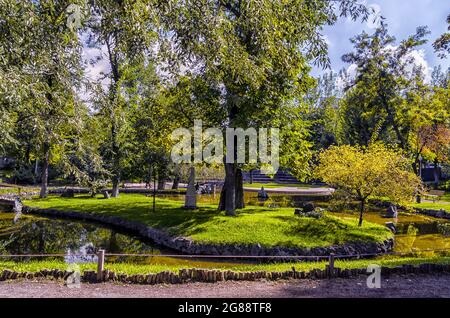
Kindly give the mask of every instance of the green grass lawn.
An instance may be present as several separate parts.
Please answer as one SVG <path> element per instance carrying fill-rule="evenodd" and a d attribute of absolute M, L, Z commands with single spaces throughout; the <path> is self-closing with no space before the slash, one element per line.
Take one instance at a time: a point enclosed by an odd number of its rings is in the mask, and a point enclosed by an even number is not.
<path fill-rule="evenodd" d="M 335 260 L 335 266 L 344 269 L 365 268 L 370 264 L 376 264 L 382 266 L 393 267 L 405 264 L 416 265 L 427 263 L 450 264 L 450 257 L 446 256 L 414 257 L 395 257 L 391 256 L 377 259 L 353 260 Z M 259 264 L 235 264 L 217 263 L 217 266 L 209 269 L 226 270 L 249 272 L 254 271 L 291 271 L 293 266 L 297 271 L 303 271 L 307 272 L 313 269 L 324 269 L 328 262 L 322 261 L 320 262 L 293 262 L 281 263 Z M 162 272 L 167 270 L 177 272 L 181 269 L 194 268 L 201 268 L 201 267 L 185 264 L 145 264 L 123 263 L 112 263 L 106 262 L 104 268 L 118 273 L 133 274 L 145 274 Z M 19 262 L 0 260 L 0 271 L 6 269 L 13 270 L 19 272 L 36 272 L 45 269 L 58 269 L 62 270 L 66 269 L 68 265 L 62 260 L 25 261 Z M 84 263 L 79 265 L 81 271 L 88 270 L 96 270 L 97 263 Z"/>
<path fill-rule="evenodd" d="M 304 188 L 317 188 L 321 186 L 302 184 L 284 184 L 269 182 L 271 183 L 244 183 L 243 187 L 254 188 L 258 188 L 260 189 L 261 187 L 268 188 L 276 188 L 285 187 Z"/>
<path fill-rule="evenodd" d="M 22 186 L 7 184 L 0 183 L 0 195 L 5 194 L 17 194 L 27 192 L 33 192 L 38 191 L 41 189 L 37 187 L 27 186 Z"/>
<path fill-rule="evenodd" d="M 417 203 L 411 204 L 412 207 L 424 209 L 438 210 L 442 209 L 448 212 L 450 212 L 450 204 L 442 203 L 432 203 L 424 202 L 419 204 Z"/>
<path fill-rule="evenodd" d="M 156 212 L 152 212 L 152 198 L 139 194 L 122 194 L 119 198 L 105 199 L 78 196 L 74 198 L 63 198 L 54 196 L 46 199 L 37 199 L 25 202 L 28 206 L 80 212 L 119 217 L 130 220 L 138 221 L 152 227 L 167 230 L 172 234 L 189 237 L 198 242 L 221 244 L 233 243 L 250 244 L 259 244 L 269 247 L 277 246 L 304 247 L 327 246 L 352 241 L 381 241 L 392 236 L 391 232 L 383 226 L 364 221 L 362 228 L 357 226 L 357 220 L 353 218 L 344 219 L 329 215 L 319 219 L 295 217 L 293 208 L 271 208 L 251 206 L 238 211 L 237 217 L 228 217 L 217 211 L 216 205 L 199 204 L 199 209 L 194 211 L 181 208 L 182 202 L 158 198 L 156 202 L 157 206 Z"/>
<path fill-rule="evenodd" d="M 442 201 L 450 202 L 450 193 L 448 192 L 445 194 L 440 198 L 438 199 Z"/>

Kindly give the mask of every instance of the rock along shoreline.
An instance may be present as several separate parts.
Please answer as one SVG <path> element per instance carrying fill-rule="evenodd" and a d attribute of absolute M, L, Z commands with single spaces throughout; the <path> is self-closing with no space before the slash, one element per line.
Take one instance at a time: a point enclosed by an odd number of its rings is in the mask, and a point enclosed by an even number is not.
<path fill-rule="evenodd" d="M 186 237 L 176 237 L 163 230 L 153 228 L 139 222 L 126 220 L 119 217 L 111 216 L 105 216 L 94 214 L 71 211 L 62 211 L 54 209 L 42 209 L 25 206 L 22 212 L 31 214 L 70 219 L 95 222 L 119 228 L 153 241 L 157 244 L 177 251 L 185 254 L 194 255 L 218 255 L 241 256 L 277 256 L 328 256 L 332 253 L 345 256 L 353 255 L 376 254 L 383 254 L 392 251 L 394 244 L 394 237 L 381 242 L 350 242 L 340 245 L 336 245 L 324 247 L 305 248 L 283 247 L 265 247 L 258 244 L 212 244 L 196 242 Z"/>

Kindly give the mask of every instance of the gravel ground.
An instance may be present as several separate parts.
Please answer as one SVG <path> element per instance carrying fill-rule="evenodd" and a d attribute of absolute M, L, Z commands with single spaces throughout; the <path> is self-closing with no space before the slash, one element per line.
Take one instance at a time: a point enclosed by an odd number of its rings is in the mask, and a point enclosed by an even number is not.
<path fill-rule="evenodd" d="M 0 282 L 0 297 L 23 297 L 34 298 L 59 297 L 82 298 L 126 297 L 139 298 L 143 297 L 158 298 L 206 298 L 210 297 L 217 298 L 223 297 L 236 298 L 240 297 L 253 298 L 339 297 L 450 297 L 450 274 L 432 274 L 428 275 L 397 275 L 382 279 L 380 289 L 370 289 L 366 287 L 366 276 L 348 279 L 283 281 L 271 282 L 266 281 L 246 282 L 195 283 L 177 285 L 131 285 L 111 283 L 93 284 L 83 284 L 78 288 L 68 288 L 61 282 L 44 280 L 28 281 L 14 281 Z"/>

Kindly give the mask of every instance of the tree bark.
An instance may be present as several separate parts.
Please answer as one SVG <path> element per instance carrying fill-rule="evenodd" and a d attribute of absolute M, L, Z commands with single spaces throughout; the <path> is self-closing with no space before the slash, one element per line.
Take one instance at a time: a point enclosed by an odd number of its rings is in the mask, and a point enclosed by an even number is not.
<path fill-rule="evenodd" d="M 113 174 L 112 181 L 113 185 L 112 192 L 111 196 L 116 199 L 119 195 L 120 171 L 120 161 L 119 150 L 120 152 L 119 146 L 117 140 L 118 136 L 117 135 L 117 129 L 114 118 L 112 118 L 111 128 L 112 150 L 112 154 Z"/>
<path fill-rule="evenodd" d="M 237 168 L 235 178 L 235 187 L 236 185 L 235 192 L 235 200 L 236 200 L 235 204 L 235 208 L 237 209 L 241 209 L 245 207 L 244 197 L 243 182 L 242 170 L 239 168 Z"/>
<path fill-rule="evenodd" d="M 365 199 L 363 199 L 362 201 L 361 199 L 360 206 L 360 213 L 358 226 L 360 227 L 362 226 L 364 210 L 365 210 Z"/>
<path fill-rule="evenodd" d="M 41 181 L 40 198 L 46 198 L 48 194 L 48 176 L 49 162 L 50 150 L 50 146 L 48 143 L 44 143 L 43 147 L 44 153 L 43 167 L 42 168 Z"/>
<path fill-rule="evenodd" d="M 438 161 L 436 158 L 434 161 L 434 167 L 433 171 L 434 177 L 434 189 L 437 189 L 439 185 L 439 180 L 440 182 L 439 174 Z"/>
<path fill-rule="evenodd" d="M 236 163 L 225 163 L 225 181 L 221 192 L 221 196 L 219 206 L 219 211 L 225 211 L 225 214 L 229 216 L 234 216 L 236 215 L 235 211 L 236 207 Z"/>
<path fill-rule="evenodd" d="M 172 189 L 177 190 L 178 190 L 179 186 L 180 176 L 178 175 L 177 174 L 174 178 L 172 186 Z"/>
<path fill-rule="evenodd" d="M 39 171 L 39 163 L 38 159 L 35 160 L 34 175 L 34 182 L 32 182 L 36 185 L 38 183 L 39 177 L 38 173 Z"/>
<path fill-rule="evenodd" d="M 172 189 L 177 190 L 179 188 L 180 176 L 180 168 L 178 164 L 176 164 L 174 168 L 174 177 L 172 187 Z"/>
<path fill-rule="evenodd" d="M 117 198 L 119 195 L 119 184 L 120 180 L 116 178 L 114 178 L 112 184 L 113 182 L 112 192 L 111 197 Z"/>
<path fill-rule="evenodd" d="M 158 182 L 157 189 L 160 190 L 164 190 L 165 188 L 165 181 L 166 181 L 164 177 L 163 176 L 159 176 L 158 178 Z"/>

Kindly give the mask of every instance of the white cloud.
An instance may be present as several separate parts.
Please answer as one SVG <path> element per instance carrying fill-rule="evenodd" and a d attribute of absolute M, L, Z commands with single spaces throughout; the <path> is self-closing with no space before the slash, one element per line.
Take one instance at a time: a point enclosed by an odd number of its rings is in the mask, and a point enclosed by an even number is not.
<path fill-rule="evenodd" d="M 400 62 L 407 63 L 406 69 L 407 75 L 411 76 L 414 66 L 420 67 L 423 73 L 425 83 L 429 83 L 431 81 L 431 77 L 432 67 L 430 67 L 428 62 L 425 56 L 426 54 L 424 49 L 414 49 L 404 56 Z M 399 46 L 387 45 L 386 47 L 386 51 L 395 51 Z"/>
<path fill-rule="evenodd" d="M 425 57 L 425 50 L 423 49 L 419 49 L 417 50 L 413 50 L 405 56 L 405 60 L 411 58 L 412 60 L 413 65 L 417 66 L 421 68 L 424 75 L 424 79 L 425 83 L 429 83 L 431 80 L 431 75 L 432 69 L 429 65 Z M 411 73 L 413 69 L 412 65 L 411 65 L 407 67 L 407 71 Z"/>
<path fill-rule="evenodd" d="M 405 62 L 410 60 L 406 68 L 407 75 L 412 76 L 413 67 L 417 66 L 421 68 L 423 73 L 425 83 L 431 83 L 431 77 L 432 69 L 429 65 L 425 57 L 425 50 L 421 49 L 413 50 L 404 57 L 401 62 Z M 336 86 L 341 90 L 345 88 L 350 82 L 354 80 L 357 74 L 357 64 L 352 64 L 347 67 L 345 76 L 338 76 L 336 80 Z M 389 45 L 384 50 L 393 52 L 394 50 L 398 48 L 397 46 Z"/>

